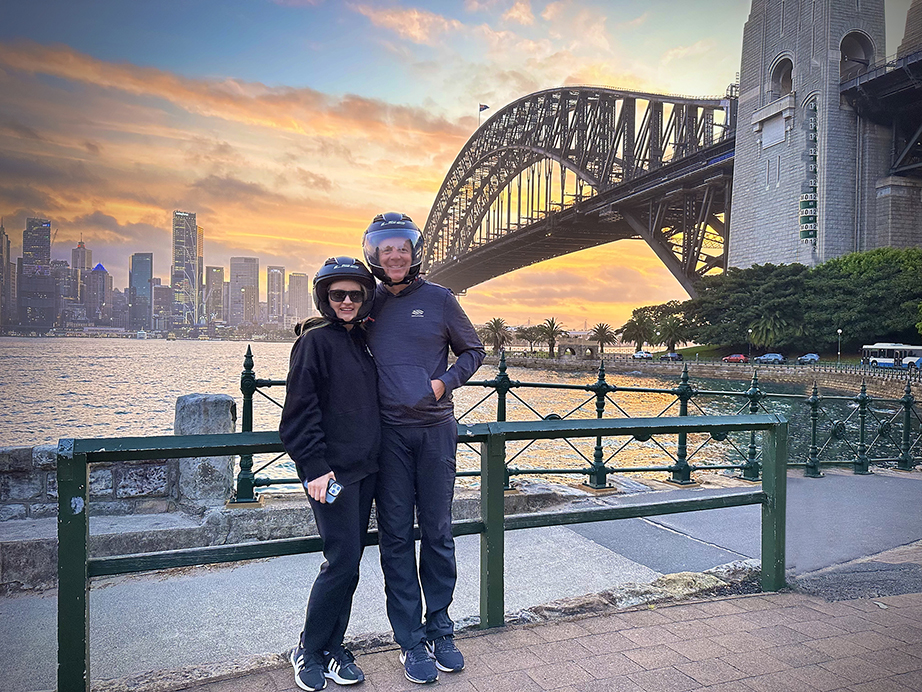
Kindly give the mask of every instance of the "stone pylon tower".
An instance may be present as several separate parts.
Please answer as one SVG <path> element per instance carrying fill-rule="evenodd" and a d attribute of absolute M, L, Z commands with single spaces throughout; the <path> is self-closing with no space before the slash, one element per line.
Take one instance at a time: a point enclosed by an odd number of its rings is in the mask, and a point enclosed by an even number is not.
<path fill-rule="evenodd" d="M 750 15 L 744 29 L 730 227 L 729 266 L 746 267 L 753 264 L 798 262 L 812 266 L 836 256 L 873 247 L 875 182 L 888 173 L 891 138 L 889 130 L 862 119 L 840 98 L 839 83 L 885 56 L 884 0 L 752 0 Z"/>

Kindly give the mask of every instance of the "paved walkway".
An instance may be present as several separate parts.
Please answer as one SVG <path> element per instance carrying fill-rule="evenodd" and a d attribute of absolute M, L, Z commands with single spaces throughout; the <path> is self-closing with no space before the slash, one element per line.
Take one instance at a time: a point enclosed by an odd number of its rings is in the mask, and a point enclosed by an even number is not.
<path fill-rule="evenodd" d="M 430 687 L 461 692 L 599 691 L 616 689 L 620 692 L 753 691 L 841 690 L 877 692 L 922 690 L 922 594 L 831 602 L 796 592 L 725 598 L 585 617 L 527 626 L 502 628 L 458 638 L 467 659 L 467 669 L 457 674 L 442 673 L 440 682 Z M 273 667 L 241 677 L 183 688 L 197 692 L 284 692 L 297 690 L 290 666 Z M 355 690 L 391 692 L 424 689 L 405 680 L 394 649 L 358 656 L 368 680 Z M 326 689 L 340 689 L 331 682 Z"/>

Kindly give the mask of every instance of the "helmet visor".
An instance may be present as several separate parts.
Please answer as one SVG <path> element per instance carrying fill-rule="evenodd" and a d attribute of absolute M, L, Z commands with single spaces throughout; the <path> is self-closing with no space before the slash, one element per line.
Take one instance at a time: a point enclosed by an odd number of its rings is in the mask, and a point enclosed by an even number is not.
<path fill-rule="evenodd" d="M 372 231 L 365 234 L 363 248 L 366 261 L 371 265 L 381 268 L 389 258 L 408 258 L 410 267 L 420 265 L 422 258 L 422 235 L 417 229 L 405 229 L 396 228 Z"/>

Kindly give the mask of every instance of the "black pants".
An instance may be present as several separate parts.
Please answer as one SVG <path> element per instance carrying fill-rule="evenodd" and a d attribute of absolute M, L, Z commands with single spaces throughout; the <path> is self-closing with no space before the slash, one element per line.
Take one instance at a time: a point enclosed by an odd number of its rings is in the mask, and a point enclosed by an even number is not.
<path fill-rule="evenodd" d="M 311 590 L 301 643 L 307 653 L 330 650 L 342 644 L 350 617 L 353 597 L 359 580 L 359 566 L 364 548 L 375 485 L 375 473 L 343 488 L 334 504 L 321 504 L 308 496 L 324 546 L 323 552 L 325 560 Z"/>
<path fill-rule="evenodd" d="M 387 611 L 396 642 L 406 650 L 422 641 L 453 633 L 453 623 L 447 614 L 457 579 L 454 544 L 451 532 L 451 508 L 454 490 L 457 423 L 453 420 L 431 427 L 382 427 L 382 448 L 375 499 L 379 532 L 382 570 L 384 574 Z M 419 565 L 417 569 L 414 535 L 414 507 L 421 534 Z M 422 624 L 422 594 L 426 603 L 426 622 Z"/>

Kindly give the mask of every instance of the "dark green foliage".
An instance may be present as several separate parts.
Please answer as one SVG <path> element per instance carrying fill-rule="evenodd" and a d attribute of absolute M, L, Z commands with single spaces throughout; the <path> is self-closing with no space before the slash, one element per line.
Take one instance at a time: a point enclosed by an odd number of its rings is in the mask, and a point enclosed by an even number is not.
<path fill-rule="evenodd" d="M 757 347 L 780 350 L 831 350 L 837 347 L 837 329 L 842 329 L 842 351 L 858 349 L 863 343 L 878 341 L 918 342 L 922 327 L 920 305 L 922 298 L 922 249 L 899 249 L 886 248 L 862 253 L 852 253 L 810 269 L 802 265 L 756 265 L 747 269 L 730 268 L 725 274 L 704 278 L 699 285 L 699 297 L 681 305 L 692 328 L 693 339 L 699 342 L 743 348 L 750 342 Z M 668 309 L 667 304 L 653 308 Z"/>

